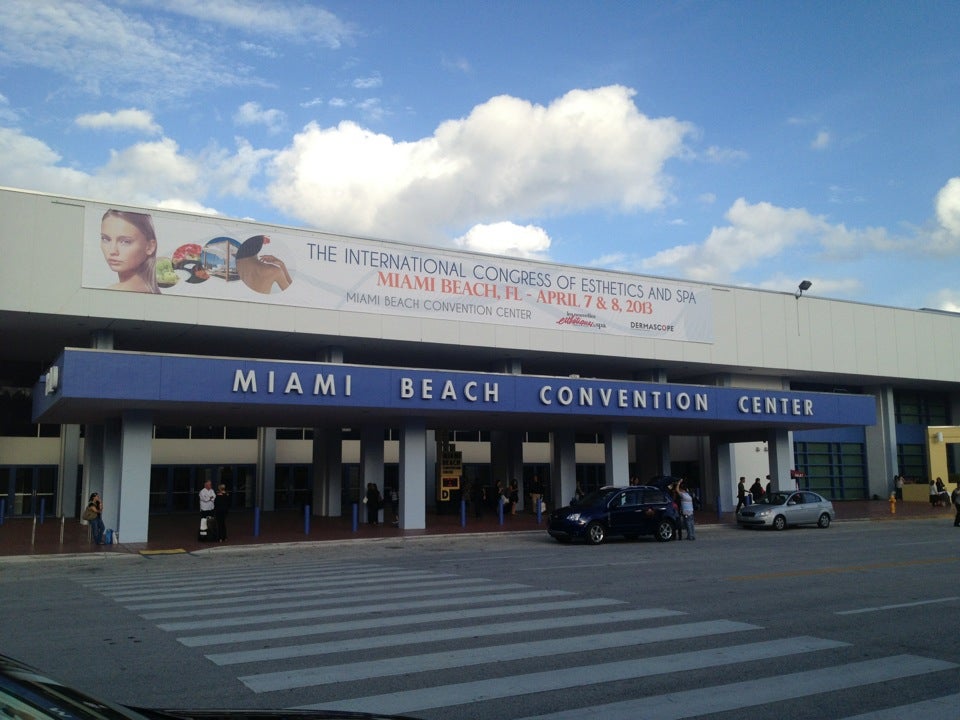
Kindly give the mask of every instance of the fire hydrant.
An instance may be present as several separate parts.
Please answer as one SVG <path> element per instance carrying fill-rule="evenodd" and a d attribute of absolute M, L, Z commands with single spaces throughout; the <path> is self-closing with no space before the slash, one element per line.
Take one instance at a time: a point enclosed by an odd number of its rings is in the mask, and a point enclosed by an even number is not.
<path fill-rule="evenodd" d="M 896 514 L 896 494 L 892 491 L 889 497 L 890 511 L 891 514 Z"/>

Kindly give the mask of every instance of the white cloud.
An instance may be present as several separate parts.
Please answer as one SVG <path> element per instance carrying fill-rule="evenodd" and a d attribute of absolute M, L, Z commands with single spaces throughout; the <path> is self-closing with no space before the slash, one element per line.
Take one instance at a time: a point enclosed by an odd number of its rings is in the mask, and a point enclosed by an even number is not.
<path fill-rule="evenodd" d="M 354 34 L 353 29 L 334 14 L 309 2 L 295 2 L 287 0 L 273 0 L 267 4 L 259 0 L 185 0 L 140 0 L 163 10 L 242 31 L 281 37 L 286 39 L 318 43 L 330 48 L 338 48 Z"/>
<path fill-rule="evenodd" d="M 134 108 L 130 108 L 117 111 L 113 113 L 104 112 L 79 115 L 74 122 L 80 127 L 97 130 L 128 131 L 134 131 L 152 135 L 161 133 L 162 129 L 154 120 L 152 113 Z"/>
<path fill-rule="evenodd" d="M 355 89 L 368 89 L 377 88 L 382 86 L 382 78 L 378 72 L 373 75 L 368 77 L 354 79 L 352 84 Z"/>
<path fill-rule="evenodd" d="M 703 157 L 706 161 L 720 164 L 725 163 L 739 162 L 749 158 L 748 153 L 742 150 L 738 150 L 729 148 L 723 148 L 716 146 L 710 146 L 703 152 Z"/>
<path fill-rule="evenodd" d="M 707 281 L 724 281 L 743 268 L 757 265 L 767 258 L 775 257 L 805 237 L 821 235 L 831 228 L 826 222 L 802 209 L 783 209 L 768 203 L 750 204 L 740 197 L 726 213 L 730 225 L 714 229 L 702 244 L 678 246 L 660 252 L 642 262 L 642 267 L 647 270 L 675 273 L 688 278 Z"/>
<path fill-rule="evenodd" d="M 957 313 L 960 313 L 960 291 L 953 289 L 941 289 L 935 294 L 934 307 L 941 310 Z"/>
<path fill-rule="evenodd" d="M 486 225 L 482 224 L 475 225 L 462 236 L 454 240 L 454 245 L 466 249 L 480 252 L 526 258 L 547 259 L 551 241 L 544 228 L 532 225 L 522 226 L 509 222 L 501 222 Z"/>
<path fill-rule="evenodd" d="M 811 148 L 815 150 L 823 150 L 830 146 L 832 140 L 830 132 L 822 129 L 816 136 L 811 143 Z"/>
<path fill-rule="evenodd" d="M 542 216 L 551 213 L 573 213 L 588 207 L 615 206 L 625 211 L 656 209 L 669 202 L 669 179 L 664 173 L 664 164 L 684 151 L 684 141 L 694 128 L 673 118 L 649 118 L 639 112 L 632 100 L 633 91 L 620 85 L 590 90 L 573 90 L 545 107 L 509 96 L 498 96 L 474 108 L 468 117 L 442 123 L 431 136 L 412 142 L 399 142 L 346 121 L 328 129 L 311 122 L 275 160 L 269 193 L 274 205 L 312 225 L 419 242 L 441 242 L 444 231 L 509 218 L 518 219 Z"/>
<path fill-rule="evenodd" d="M 265 126 L 270 133 L 277 133 L 284 129 L 286 122 L 286 115 L 283 111 L 276 109 L 263 109 L 259 103 L 250 101 L 245 103 L 238 108 L 233 117 L 235 123 L 242 126 L 259 125 Z"/>
<path fill-rule="evenodd" d="M 0 156 L 5 159 L 0 165 L 0 185 L 87 198 L 121 201 L 136 204 L 194 210 L 201 212 L 215 212 L 199 199 L 210 195 L 255 196 L 250 186 L 272 154 L 268 151 L 255 149 L 240 139 L 234 152 L 213 148 L 193 157 L 183 154 L 176 143 L 169 139 L 140 143 L 112 153 L 105 164 L 89 173 L 62 166 L 60 155 L 40 140 L 23 135 L 19 130 L 0 128 Z"/>
<path fill-rule="evenodd" d="M 953 177 L 939 191 L 935 199 L 936 217 L 942 228 L 952 235 L 960 237 L 960 177 Z"/>
<path fill-rule="evenodd" d="M 0 63 L 9 67 L 34 67 L 63 77 L 63 86 L 58 92 L 121 96 L 143 105 L 186 97 L 209 88 L 254 83 L 243 70 L 233 68 L 201 36 L 177 31 L 152 16 L 149 22 L 135 12 L 125 12 L 131 5 L 118 6 L 95 0 L 6 0 L 0 3 Z M 118 63 L 118 49 L 130 49 L 122 53 L 123 61 Z"/>

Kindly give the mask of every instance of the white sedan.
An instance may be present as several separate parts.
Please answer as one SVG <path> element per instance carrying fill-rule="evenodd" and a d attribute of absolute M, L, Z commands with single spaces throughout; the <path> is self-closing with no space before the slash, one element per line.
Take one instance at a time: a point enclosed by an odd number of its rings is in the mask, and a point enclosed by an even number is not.
<path fill-rule="evenodd" d="M 831 501 L 813 492 L 807 491 L 795 491 L 791 492 L 770 492 L 757 503 L 743 506 L 737 514 L 737 523 L 744 527 L 772 527 L 777 530 L 782 530 L 788 525 L 815 524 L 822 528 L 828 528 L 835 515 L 835 511 Z"/>

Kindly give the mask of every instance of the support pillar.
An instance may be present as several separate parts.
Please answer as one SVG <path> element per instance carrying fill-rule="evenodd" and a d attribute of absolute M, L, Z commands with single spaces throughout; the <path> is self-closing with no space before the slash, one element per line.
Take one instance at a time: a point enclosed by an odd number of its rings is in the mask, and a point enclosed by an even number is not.
<path fill-rule="evenodd" d="M 717 512 L 732 511 L 736 508 L 738 478 L 734 477 L 735 461 L 734 445 L 728 442 L 721 442 L 711 436 L 710 443 L 712 474 L 713 483 L 716 488 L 716 501 L 720 503 Z M 704 497 L 700 499 L 705 503 L 714 502 L 714 498 Z"/>
<path fill-rule="evenodd" d="M 385 428 L 380 425 L 367 425 L 361 428 L 360 465 L 361 496 L 365 495 L 368 482 L 376 485 L 382 496 L 384 488 L 384 442 Z"/>
<path fill-rule="evenodd" d="M 897 445 L 894 394 L 891 387 L 885 386 L 871 389 L 876 401 L 876 411 L 877 421 L 875 425 L 865 427 L 865 446 L 868 481 L 867 493 L 870 498 L 875 494 L 882 498 L 886 498 L 893 489 L 893 476 L 901 473 L 897 456 Z"/>
<path fill-rule="evenodd" d="M 576 472 L 575 433 L 572 429 L 551 432 L 551 468 L 550 473 L 551 495 L 553 499 L 554 506 L 559 507 L 567 505 L 574 496 L 577 487 Z"/>
<path fill-rule="evenodd" d="M 153 424 L 151 413 L 143 410 L 128 410 L 123 412 L 120 424 L 120 465 L 118 498 L 114 502 L 117 508 L 116 521 L 114 525 L 123 543 L 143 543 L 148 539 Z"/>
<path fill-rule="evenodd" d="M 491 431 L 491 469 L 493 482 L 501 481 L 504 487 L 508 487 L 511 480 L 516 479 L 519 485 L 520 495 L 518 510 L 522 510 L 524 506 L 523 471 L 523 433 L 516 431 Z"/>
<path fill-rule="evenodd" d="M 399 450 L 399 526 L 402 529 L 425 529 L 425 518 L 427 483 L 427 434 L 424 420 L 412 419 L 404 422 L 400 429 Z"/>
<path fill-rule="evenodd" d="M 61 425 L 59 461 L 58 466 L 58 479 L 56 516 L 71 518 L 76 517 L 76 504 L 80 438 L 80 426 L 75 424 Z M 81 507 L 85 507 L 86 503 L 82 502 Z"/>
<path fill-rule="evenodd" d="M 276 428 L 259 427 L 257 437 L 257 470 L 256 475 L 257 481 L 256 496 L 257 500 L 256 505 L 263 511 L 275 511 L 276 461 L 277 454 L 276 437 Z"/>
<path fill-rule="evenodd" d="M 794 465 L 794 458 L 792 436 L 792 432 L 785 430 L 770 430 L 767 437 L 769 472 L 771 483 L 771 490 L 775 491 L 780 490 L 789 491 L 797 488 L 797 481 L 791 478 L 790 472 Z"/>
<path fill-rule="evenodd" d="M 342 512 L 341 504 L 342 490 L 342 432 L 340 428 L 315 427 L 313 431 L 312 454 L 314 483 L 312 501 L 312 513 L 317 516 L 332 517 L 339 517 Z"/>
<path fill-rule="evenodd" d="M 605 485 L 623 486 L 629 483 L 629 447 L 628 436 L 625 425 L 617 423 L 610 423 L 605 430 Z"/>

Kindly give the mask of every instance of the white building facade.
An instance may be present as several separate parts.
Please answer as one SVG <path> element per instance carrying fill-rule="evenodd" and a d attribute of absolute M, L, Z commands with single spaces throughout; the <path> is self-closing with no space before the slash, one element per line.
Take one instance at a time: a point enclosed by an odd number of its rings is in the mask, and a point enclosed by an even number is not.
<path fill-rule="evenodd" d="M 3 262 L 0 266 L 0 502 L 7 517 L 45 511 L 75 517 L 87 493 L 96 489 L 114 499 L 107 522 L 129 542 L 147 540 L 151 514 L 196 511 L 196 493 L 206 479 L 227 484 L 238 509 L 310 506 L 313 515 L 341 516 L 370 483 L 399 490 L 402 527 L 419 528 L 460 502 L 467 488 L 542 479 L 550 506 L 564 504 L 576 489 L 665 475 L 685 476 L 706 507 L 728 512 L 734 506 L 737 477 L 770 477 L 775 487 L 801 485 L 838 500 L 888 496 L 896 473 L 925 483 L 930 471 L 928 428 L 955 425 L 960 417 L 960 316 L 946 312 L 899 309 L 823 299 L 789 289 L 782 293 L 657 278 L 387 242 L 199 215 L 146 209 L 6 189 L 0 191 Z M 956 448 L 950 447 L 948 473 L 957 470 Z"/>

